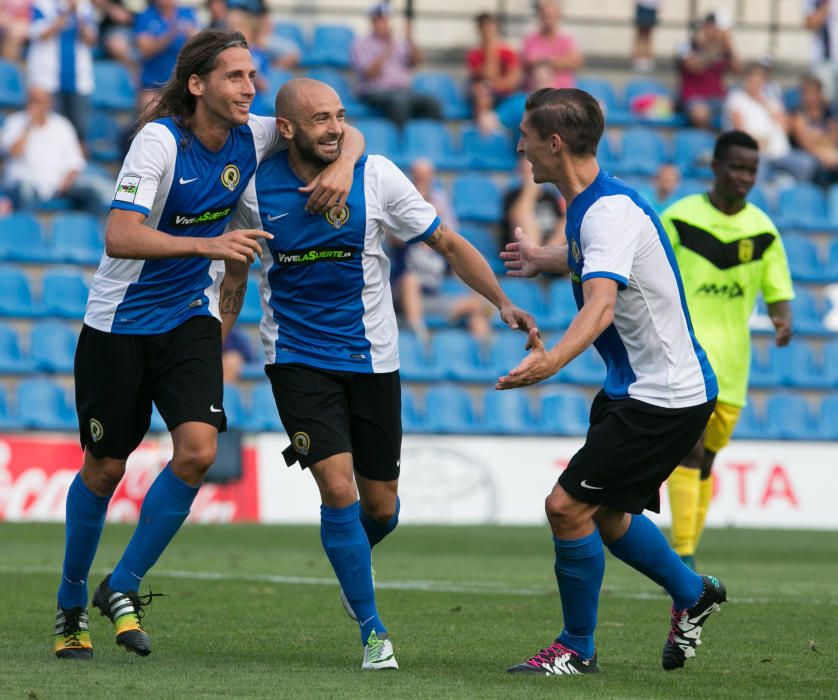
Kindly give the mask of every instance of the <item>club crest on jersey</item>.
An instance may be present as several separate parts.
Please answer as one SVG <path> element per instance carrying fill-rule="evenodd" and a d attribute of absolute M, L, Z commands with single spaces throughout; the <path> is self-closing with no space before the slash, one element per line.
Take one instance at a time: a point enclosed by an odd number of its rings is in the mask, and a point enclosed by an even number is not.
<path fill-rule="evenodd" d="M 301 455 L 305 456 L 308 454 L 310 447 L 310 438 L 308 434 L 304 432 L 296 432 L 292 438 L 292 444 L 296 452 Z"/>
<path fill-rule="evenodd" d="M 339 206 L 337 205 L 333 206 L 326 211 L 324 215 L 326 219 L 335 229 L 339 229 L 348 221 L 350 213 L 348 206 L 344 204 Z"/>
<path fill-rule="evenodd" d="M 234 191 L 240 182 L 240 170 L 235 164 L 228 164 L 223 170 L 221 176 L 221 182 L 229 191 Z"/>
<path fill-rule="evenodd" d="M 576 240 L 572 238 L 571 247 L 571 254 L 575 262 L 578 263 L 581 257 L 581 252 L 578 244 Z"/>
<path fill-rule="evenodd" d="M 744 239 L 739 241 L 738 250 L 738 258 L 741 263 L 745 263 L 749 262 L 753 259 L 754 251 L 754 242 L 750 239 Z"/>

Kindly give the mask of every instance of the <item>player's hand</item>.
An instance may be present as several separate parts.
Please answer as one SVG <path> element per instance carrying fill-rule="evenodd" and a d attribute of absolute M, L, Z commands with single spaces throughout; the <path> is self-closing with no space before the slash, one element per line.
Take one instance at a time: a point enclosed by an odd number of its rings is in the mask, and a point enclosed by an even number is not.
<path fill-rule="evenodd" d="M 793 334 L 791 323 L 791 319 L 787 317 L 778 317 L 780 316 L 770 318 L 775 329 L 775 345 L 778 347 L 783 347 L 789 344 Z"/>
<path fill-rule="evenodd" d="M 494 389 L 502 390 L 511 389 L 531 385 L 544 380 L 552 376 L 560 369 L 557 359 L 551 352 L 547 351 L 536 327 L 529 330 L 527 347 L 530 351 L 517 367 L 509 371 L 507 375 L 500 377 Z"/>
<path fill-rule="evenodd" d="M 353 183 L 355 162 L 346 162 L 340 157 L 326 168 L 304 187 L 300 187 L 298 191 L 310 194 L 305 206 L 306 210 L 312 213 L 324 213 L 333 207 L 338 207 L 344 204 Z"/>
<path fill-rule="evenodd" d="M 515 241 L 508 243 L 500 254 L 509 276 L 516 277 L 534 277 L 539 274 L 540 270 L 535 260 L 535 252 L 541 248 L 534 244 L 530 238 L 526 235 L 520 227 L 516 227 L 514 231 Z"/>
<path fill-rule="evenodd" d="M 251 264 L 261 255 L 261 239 L 272 239 L 273 235 L 263 230 L 251 229 L 237 229 L 212 238 L 200 239 L 205 242 L 203 256 L 215 260 L 220 260 L 240 262 Z"/>
<path fill-rule="evenodd" d="M 509 303 L 501 306 L 499 310 L 500 316 L 502 320 L 510 329 L 528 332 L 534 328 L 537 330 L 536 322 L 533 316 L 513 304 Z"/>

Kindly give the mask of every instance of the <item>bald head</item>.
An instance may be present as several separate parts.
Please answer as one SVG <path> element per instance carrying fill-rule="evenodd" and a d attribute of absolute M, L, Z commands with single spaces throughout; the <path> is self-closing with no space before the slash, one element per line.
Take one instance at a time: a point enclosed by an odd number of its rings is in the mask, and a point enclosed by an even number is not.
<path fill-rule="evenodd" d="M 283 84 L 276 96 L 275 103 L 276 116 L 298 123 L 302 118 L 310 117 L 319 112 L 323 107 L 332 106 L 336 103 L 340 105 L 341 101 L 335 90 L 325 83 L 311 78 L 302 77 L 292 79 Z"/>

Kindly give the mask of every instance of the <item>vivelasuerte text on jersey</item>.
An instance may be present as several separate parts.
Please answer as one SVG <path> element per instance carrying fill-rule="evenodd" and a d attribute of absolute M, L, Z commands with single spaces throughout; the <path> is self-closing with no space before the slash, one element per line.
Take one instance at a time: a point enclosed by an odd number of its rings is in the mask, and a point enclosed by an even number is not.
<path fill-rule="evenodd" d="M 387 231 L 408 244 L 425 240 L 441 223 L 433 207 L 426 202 L 402 172 L 387 158 L 372 155 L 359 160 L 355 167 L 353 185 L 344 206 L 331 208 L 325 215 L 305 212 L 305 195 L 297 190 L 302 184 L 290 166 L 286 150 L 264 160 L 242 198 L 233 225 L 264 229 L 275 236 L 263 243 L 261 295 L 264 315 L 260 326 L 267 364 L 299 363 L 324 369 L 369 373 L 394 371 L 399 368 L 397 328 L 389 282 L 389 261 L 383 248 Z"/>
<path fill-rule="evenodd" d="M 259 162 L 273 149 L 284 146 L 273 119 L 251 116 L 247 124 L 233 128 L 221 150 L 212 151 L 171 118 L 164 118 L 145 125 L 135 136 L 118 177 L 112 208 L 139 212 L 146 216 L 145 225 L 171 235 L 209 238 L 222 234 Z M 116 259 L 104 254 L 92 283 L 84 322 L 88 325 L 104 332 L 143 335 L 167 332 L 195 315 L 211 315 L 219 319 L 218 293 L 223 272 L 223 263 L 201 257 L 142 260 Z"/>
<path fill-rule="evenodd" d="M 654 211 L 633 189 L 609 173 L 600 170 L 595 181 L 572 201 L 567 213 L 568 260 L 578 309 L 584 306 L 582 283 L 593 278 L 610 278 L 618 284 L 613 323 L 593 342 L 608 368 L 603 390 L 613 399 L 632 398 L 665 408 L 678 408 L 698 405 L 716 397 L 718 392 L 716 378 L 704 351 L 695 338 L 674 253 L 660 221 Z"/>

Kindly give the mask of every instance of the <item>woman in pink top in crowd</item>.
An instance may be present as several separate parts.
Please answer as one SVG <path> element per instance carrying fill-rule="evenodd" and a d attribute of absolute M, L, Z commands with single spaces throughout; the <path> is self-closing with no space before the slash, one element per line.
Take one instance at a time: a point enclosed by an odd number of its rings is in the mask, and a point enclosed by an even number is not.
<path fill-rule="evenodd" d="M 551 87 L 558 88 L 575 87 L 575 73 L 582 67 L 584 59 L 573 36 L 560 30 L 561 9 L 557 0 L 543 0 L 538 4 L 539 29 L 525 37 L 522 50 L 522 59 L 529 81 L 531 81 L 531 70 L 534 65 L 546 61 L 550 63 L 555 71 L 554 81 Z"/>

